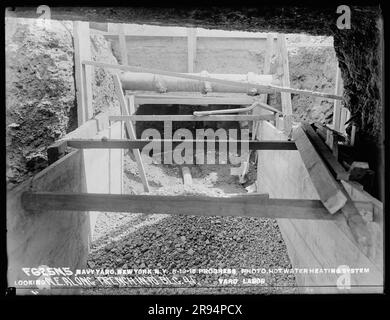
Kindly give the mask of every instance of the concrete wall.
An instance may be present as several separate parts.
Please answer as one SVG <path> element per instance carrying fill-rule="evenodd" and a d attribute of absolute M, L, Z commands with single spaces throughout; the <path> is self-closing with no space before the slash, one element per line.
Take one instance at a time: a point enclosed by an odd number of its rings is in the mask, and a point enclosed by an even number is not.
<path fill-rule="evenodd" d="M 369 224 L 376 247 L 376 255 L 369 259 L 359 249 L 342 215 L 335 221 L 308 221 L 289 219 L 279 219 L 278 224 L 285 240 L 292 265 L 297 268 L 336 268 L 345 264 L 351 268 L 369 268 L 369 273 L 351 275 L 351 290 L 338 289 L 336 285 L 339 275 L 333 274 L 296 274 L 297 285 L 302 286 L 302 293 L 360 293 L 383 292 L 383 228 L 382 207 L 381 203 L 363 192 L 353 194 L 348 190 L 353 200 L 368 201 L 375 202 L 376 212 L 373 222 Z M 312 183 L 298 151 L 258 151 L 258 191 L 262 193 L 269 193 L 271 198 L 307 199 L 320 199 Z M 262 121 L 260 129 L 260 139 L 265 140 L 286 140 L 284 134 L 268 122 Z"/>
<path fill-rule="evenodd" d="M 54 163 L 29 180 L 14 189 L 7 192 L 7 243 L 8 265 L 8 286 L 18 287 L 14 281 L 38 279 L 35 277 L 27 277 L 21 268 L 31 268 L 45 265 L 49 267 L 68 267 L 72 270 L 86 267 L 87 258 L 91 236 L 98 213 L 59 211 L 28 212 L 21 206 L 21 194 L 27 190 L 68 192 L 121 193 L 122 180 L 122 169 L 121 164 L 122 150 L 91 150 L 75 150 Z M 103 136 L 115 138 L 122 138 L 122 132 L 120 123 L 116 123 L 109 129 L 107 117 L 103 114 L 96 119 L 90 120 L 64 138 L 98 138 Z M 50 290 L 41 290 L 40 294 L 73 294 L 78 292 L 74 289 L 54 289 Z M 29 288 L 17 290 L 17 294 L 31 294 L 31 290 L 36 290 L 36 285 Z"/>

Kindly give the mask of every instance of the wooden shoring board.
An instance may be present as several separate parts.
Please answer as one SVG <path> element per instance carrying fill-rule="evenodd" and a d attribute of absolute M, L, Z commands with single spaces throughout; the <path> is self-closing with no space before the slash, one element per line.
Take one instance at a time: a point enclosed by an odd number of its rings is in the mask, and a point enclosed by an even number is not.
<path fill-rule="evenodd" d="M 334 101 L 333 114 L 332 125 L 332 129 L 336 132 L 341 132 L 340 128 L 341 128 L 342 101 L 343 100 L 338 100 Z M 328 131 L 326 138 L 326 144 L 332 149 L 335 156 L 338 157 L 338 139 L 335 135 Z M 337 66 L 336 73 L 335 94 L 342 96 L 343 90 L 343 83 L 339 66 Z"/>
<path fill-rule="evenodd" d="M 163 139 L 155 139 L 151 140 L 145 139 L 106 139 L 102 140 L 92 139 L 70 139 L 62 141 L 67 147 L 79 149 L 140 149 L 151 143 L 161 145 L 162 149 L 161 152 L 168 152 L 173 150 L 164 151 L 164 145 L 169 144 L 173 147 L 183 143 L 192 144 L 195 151 L 197 146 L 203 143 L 206 149 L 208 144 L 214 144 L 218 149 L 220 145 L 227 145 L 232 144 L 236 146 L 240 144 L 248 144 L 250 150 L 296 150 L 296 144 L 292 141 L 274 141 L 240 140 L 208 140 L 210 139 L 198 140 Z M 62 144 L 59 148 L 65 148 Z"/>
<path fill-rule="evenodd" d="M 366 256 L 371 257 L 373 248 L 372 239 L 370 232 L 363 218 L 354 203 L 341 183 L 336 181 L 331 174 L 316 151 L 302 127 L 298 127 L 293 134 L 296 145 L 305 166 L 310 176 L 312 182 L 322 202 L 331 214 L 333 214 L 340 210 L 343 214 L 354 238 L 360 249 Z"/>
<path fill-rule="evenodd" d="M 319 92 L 312 91 L 308 90 L 296 89 L 288 87 L 277 86 L 275 85 L 259 84 L 221 79 L 213 78 L 191 74 L 174 72 L 157 69 L 147 68 L 132 66 L 119 65 L 104 63 L 93 61 L 85 60 L 81 62 L 85 65 L 90 65 L 110 69 L 117 69 L 125 71 L 137 72 L 154 74 L 163 75 L 171 77 L 181 78 L 207 82 L 213 83 L 217 83 L 228 86 L 237 87 L 243 88 L 249 91 L 253 89 L 257 89 L 268 93 L 272 93 L 285 92 L 299 94 L 322 97 L 322 98 L 337 99 L 342 99 L 342 97 L 336 95 Z"/>
<path fill-rule="evenodd" d="M 33 211 L 48 210 L 94 211 L 115 212 L 138 212 L 150 214 L 170 214 L 212 216 L 233 216 L 262 217 L 284 219 L 334 220 L 335 216 L 330 215 L 319 200 L 273 199 L 269 199 L 268 194 L 244 195 L 238 195 L 227 197 L 215 197 L 184 195 L 186 196 L 134 195 L 76 193 L 33 192 L 23 192 L 22 199 L 22 204 L 25 209 Z"/>
<path fill-rule="evenodd" d="M 109 119 L 111 121 L 171 121 L 239 121 L 264 120 L 274 120 L 274 115 L 232 115 L 229 114 L 225 115 L 202 115 L 198 116 L 190 115 L 136 115 L 114 116 L 110 116 Z"/>
<path fill-rule="evenodd" d="M 126 116 L 130 116 L 126 106 L 125 98 L 123 93 L 119 77 L 116 73 L 113 77 L 115 90 L 120 104 L 121 109 L 121 113 Z M 133 153 L 135 157 L 138 167 L 139 172 L 143 185 L 145 192 L 149 192 L 150 190 L 146 175 L 141 156 L 139 149 L 132 149 Z M 131 140 L 136 140 L 136 136 L 134 128 L 132 123 L 128 119 L 125 123 L 127 133 Z"/>
<path fill-rule="evenodd" d="M 75 83 L 76 87 L 77 109 L 78 126 L 80 126 L 87 121 L 92 118 L 93 114 L 92 97 L 92 70 L 91 66 L 87 66 L 81 62 L 86 59 L 91 59 L 90 35 L 89 30 L 89 22 L 73 21 L 75 62 Z"/>
<path fill-rule="evenodd" d="M 311 141 L 322 158 L 327 164 L 329 168 L 334 175 L 337 180 L 349 180 L 349 174 L 344 168 L 338 161 L 331 151 L 327 146 L 317 134 L 312 127 L 312 126 L 305 122 L 302 126 Z"/>
<path fill-rule="evenodd" d="M 297 127 L 293 133 L 293 137 L 304 164 L 308 172 L 321 200 L 330 213 L 333 214 L 346 205 L 347 199 L 339 186 L 314 148 L 302 127 Z"/>
<path fill-rule="evenodd" d="M 289 65 L 287 48 L 285 36 L 284 34 L 278 34 L 278 45 L 281 62 L 283 72 L 282 77 L 282 87 L 290 87 Z M 283 129 L 287 136 L 291 136 L 292 126 L 292 111 L 291 92 L 281 92 L 282 111 L 284 116 L 284 129 Z"/>
<path fill-rule="evenodd" d="M 295 274 L 300 285 L 307 286 L 305 293 L 344 293 L 348 292 L 359 293 L 379 292 L 383 291 L 383 252 L 381 248 L 383 244 L 381 218 L 381 210 L 376 210 L 378 214 L 374 221 L 368 223 L 373 231 L 372 235 L 375 235 L 377 256 L 375 257 L 365 255 L 358 245 L 355 238 L 351 232 L 351 227 L 347 225 L 345 215 L 337 215 L 341 218 L 333 221 L 287 220 L 289 219 L 278 220 L 278 224 L 286 244 L 291 262 L 294 268 L 336 268 L 341 265 L 365 267 L 369 269 L 367 273 L 351 275 L 351 289 L 347 290 L 337 287 L 338 274 Z M 259 193 L 269 193 L 271 198 L 319 199 L 318 195 L 298 152 L 270 151 L 260 151 L 258 165 L 260 174 L 258 178 Z M 287 141 L 287 137 L 270 123 L 265 121 L 260 126 L 261 138 L 269 140 Z M 370 201 L 370 197 L 366 198 L 357 196 L 350 194 L 353 201 Z M 356 189 L 356 193 L 361 194 L 362 190 Z"/>
<path fill-rule="evenodd" d="M 342 108 L 341 100 L 336 100 L 338 101 L 334 101 L 333 114 L 332 126 L 334 130 L 339 131 L 340 131 L 341 110 Z M 340 68 L 337 66 L 336 72 L 335 93 L 336 94 L 341 96 L 343 91 L 343 85 Z"/>

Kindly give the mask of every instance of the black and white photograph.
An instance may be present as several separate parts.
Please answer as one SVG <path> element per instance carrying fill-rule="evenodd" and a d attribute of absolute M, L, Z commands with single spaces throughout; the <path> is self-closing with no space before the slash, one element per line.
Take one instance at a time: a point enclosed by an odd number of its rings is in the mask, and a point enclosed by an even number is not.
<path fill-rule="evenodd" d="M 5 135 L 7 296 L 104 296 L 301 295 L 384 294 L 385 121 L 384 116 L 384 24 L 380 3 L 354 5 L 346 3 L 278 5 L 266 2 L 245 6 L 133 6 L 130 2 L 121 6 L 62 6 L 39 3 L 35 5 L 5 7 Z M 217 314 L 215 319 L 243 312 L 240 305 L 194 305 L 192 310 L 156 305 L 145 311 L 147 315 L 170 315 L 179 319 L 188 312 L 198 316 Z"/>

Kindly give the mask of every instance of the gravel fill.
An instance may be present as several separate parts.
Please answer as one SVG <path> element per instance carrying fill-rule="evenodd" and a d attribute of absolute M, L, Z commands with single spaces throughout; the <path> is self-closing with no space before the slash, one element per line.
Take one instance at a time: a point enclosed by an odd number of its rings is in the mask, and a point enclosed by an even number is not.
<path fill-rule="evenodd" d="M 155 284 L 105 287 L 83 288 L 83 294 L 197 294 L 252 294 L 293 293 L 295 289 L 295 278 L 293 274 L 275 273 L 255 274 L 243 275 L 241 269 L 260 269 L 291 268 L 287 250 L 276 221 L 271 219 L 247 217 L 211 217 L 158 214 L 126 213 L 101 213 L 98 219 L 87 267 L 94 269 L 152 269 L 159 269 L 159 275 L 152 274 L 157 279 L 165 268 L 167 278 L 176 277 L 182 284 L 175 282 L 165 286 L 160 282 Z M 175 166 L 146 164 L 146 172 L 154 194 L 176 195 L 181 194 L 198 194 L 223 197 L 230 193 L 246 193 L 245 186 L 252 184 L 256 176 L 256 169 L 252 163 L 248 177 L 248 182 L 244 185 L 238 184 L 238 177 L 230 175 L 230 165 L 199 165 L 189 166 L 193 177 L 193 186 L 183 186 L 180 166 Z M 142 194 L 143 190 L 135 161 L 127 154 L 125 161 L 126 191 L 130 194 Z M 209 274 L 199 269 L 235 269 L 237 274 Z M 266 284 L 251 284 L 243 283 L 244 278 L 263 278 Z M 237 283 L 220 283 L 218 279 L 238 279 Z M 182 270 L 182 273 L 173 274 L 173 269 Z M 196 269 L 195 275 L 190 273 L 190 269 Z M 140 277 L 147 277 L 152 275 L 136 275 Z"/>

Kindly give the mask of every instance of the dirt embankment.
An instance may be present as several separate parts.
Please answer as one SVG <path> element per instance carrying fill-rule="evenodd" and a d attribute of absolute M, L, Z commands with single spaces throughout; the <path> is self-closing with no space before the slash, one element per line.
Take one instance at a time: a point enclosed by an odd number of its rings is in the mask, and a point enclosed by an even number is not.
<path fill-rule="evenodd" d="M 309 90 L 334 94 L 335 87 L 336 69 L 337 63 L 334 49 L 330 47 L 303 47 L 289 50 L 290 83 L 293 88 Z M 292 95 L 293 114 L 296 121 L 317 121 L 331 123 L 333 112 L 333 100 L 325 99 L 318 97 L 302 95 Z"/>
<path fill-rule="evenodd" d="M 7 182 L 10 187 L 23 181 L 44 168 L 48 165 L 47 160 L 46 150 L 49 145 L 77 127 L 77 109 L 75 91 L 73 31 L 72 22 L 61 22 L 53 20 L 45 25 L 40 21 L 33 19 L 7 19 L 6 40 L 6 135 L 7 167 Z M 117 103 L 113 91 L 113 83 L 107 72 L 100 68 L 95 68 L 93 87 L 93 105 L 95 109 L 95 114 L 108 108 L 117 108 Z M 117 63 L 113 56 L 109 43 L 101 36 L 96 35 L 91 37 L 92 60 L 113 63 Z"/>
<path fill-rule="evenodd" d="M 6 116 L 7 178 L 10 183 L 17 183 L 22 181 L 32 173 L 36 172 L 47 165 L 46 151 L 46 147 L 77 125 L 74 120 L 75 109 L 75 91 L 73 73 L 73 47 L 70 23 L 50 21 L 50 26 L 45 27 L 40 21 L 32 20 L 19 20 L 13 24 L 13 28 L 7 28 L 6 43 Z"/>

